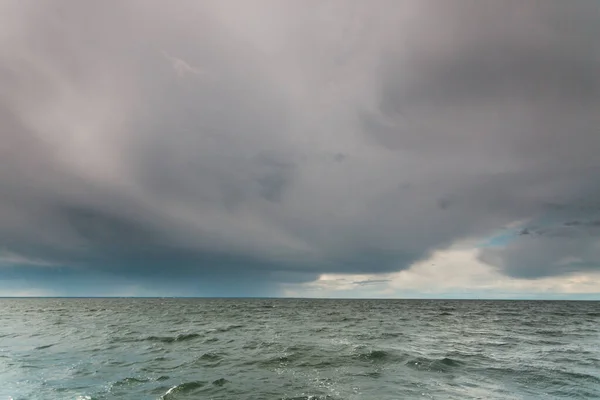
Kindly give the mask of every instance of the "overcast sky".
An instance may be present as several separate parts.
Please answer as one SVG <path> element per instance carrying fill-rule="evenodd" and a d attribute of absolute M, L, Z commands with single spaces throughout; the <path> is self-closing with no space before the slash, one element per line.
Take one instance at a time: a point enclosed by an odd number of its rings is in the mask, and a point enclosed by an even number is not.
<path fill-rule="evenodd" d="M 386 297 L 600 298 L 600 7 L 596 0 L 388 0 L 208 1 L 118 0 L 5 0 L 0 3 L 0 295 L 116 295 Z"/>

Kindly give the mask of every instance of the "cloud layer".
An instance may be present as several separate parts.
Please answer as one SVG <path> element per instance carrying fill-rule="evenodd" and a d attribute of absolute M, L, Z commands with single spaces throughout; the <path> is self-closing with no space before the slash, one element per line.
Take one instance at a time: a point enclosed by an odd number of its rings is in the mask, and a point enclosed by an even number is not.
<path fill-rule="evenodd" d="M 375 274 L 401 271 L 441 249 L 466 240 L 485 240 L 519 220 L 518 233 L 500 246 L 486 247 L 476 254 L 507 276 L 531 279 L 599 269 L 600 151 L 600 10 L 594 1 L 421 1 L 302 1 L 194 2 L 132 1 L 87 3 L 57 0 L 42 4 L 31 1 L 7 1 L 0 4 L 0 189 L 0 259 L 6 280 L 35 282 L 65 291 L 97 284 L 99 293 L 114 282 L 185 294 L 278 294 L 284 285 L 315 281 L 324 274 Z"/>
<path fill-rule="evenodd" d="M 321 275 L 318 280 L 309 283 L 285 285 L 285 295 L 295 297 L 323 297 L 396 298 L 428 298 L 509 299 L 572 299 L 589 300 L 597 299 L 600 291 L 600 275 L 599 271 L 577 272 L 564 276 L 548 276 L 536 279 L 516 278 L 505 275 L 495 267 L 480 261 L 480 251 L 462 243 L 433 253 L 430 258 L 416 263 L 409 269 L 387 274 L 373 275 L 368 274 L 356 275 L 326 274 Z"/>

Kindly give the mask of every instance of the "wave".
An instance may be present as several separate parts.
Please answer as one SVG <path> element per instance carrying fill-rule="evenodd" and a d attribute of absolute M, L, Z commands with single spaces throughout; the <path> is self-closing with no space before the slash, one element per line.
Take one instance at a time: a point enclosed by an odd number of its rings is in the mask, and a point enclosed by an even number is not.
<path fill-rule="evenodd" d="M 363 353 L 358 356 L 358 358 L 366 360 L 375 361 L 384 360 L 388 358 L 389 358 L 390 354 L 388 352 L 381 350 L 373 350 L 366 353 Z"/>
<path fill-rule="evenodd" d="M 220 365 L 223 358 L 223 356 L 217 353 L 207 352 L 196 358 L 192 362 L 185 364 L 192 367 L 197 366 L 201 366 L 214 368 Z"/>
<path fill-rule="evenodd" d="M 202 335 L 195 333 L 190 333 L 188 334 L 181 334 L 174 336 L 149 336 L 140 340 L 141 341 L 149 341 L 165 343 L 183 342 L 198 338 Z"/>
<path fill-rule="evenodd" d="M 379 338 L 386 339 L 391 338 L 395 338 L 403 336 L 403 333 L 399 332 L 383 332 L 379 334 Z"/>
<path fill-rule="evenodd" d="M 255 361 L 247 362 L 246 365 L 253 365 L 256 363 L 263 367 L 280 366 L 284 364 L 288 364 L 289 362 L 295 360 L 296 356 L 292 354 L 288 355 L 282 355 L 276 356 L 261 360 L 257 362 Z"/>
<path fill-rule="evenodd" d="M 600 377 L 599 377 L 589 374 L 577 372 L 565 371 L 561 371 L 560 374 L 562 377 L 577 381 L 582 381 L 595 384 L 596 385 L 600 385 Z"/>
<path fill-rule="evenodd" d="M 181 384 L 173 386 L 166 391 L 160 398 L 162 400 L 168 400 L 175 399 L 181 394 L 189 394 L 195 392 L 200 389 L 204 388 L 207 384 L 207 382 L 199 381 L 191 381 L 189 382 L 185 382 Z M 220 378 L 211 382 L 212 385 L 220 387 L 223 386 L 229 382 L 226 378 Z"/>
<path fill-rule="evenodd" d="M 114 383 L 113 386 L 126 386 L 136 384 L 144 383 L 149 381 L 149 379 L 143 378 L 128 377 L 123 379 L 122 379 Z"/>
<path fill-rule="evenodd" d="M 205 382 L 197 381 L 190 381 L 192 382 L 187 382 L 174 386 L 167 390 L 168 391 L 159 398 L 162 400 L 168 400 L 175 399 L 178 394 L 186 394 L 192 392 L 205 386 L 206 384 Z"/>
<path fill-rule="evenodd" d="M 244 325 L 238 324 L 232 324 L 234 325 L 229 325 L 224 327 L 220 327 L 209 330 L 209 332 L 217 332 L 221 333 L 228 332 L 232 330 L 237 329 L 244 327 Z"/>
<path fill-rule="evenodd" d="M 409 356 L 404 353 L 399 353 L 391 351 L 381 350 L 371 350 L 369 351 L 360 353 L 353 356 L 353 358 L 363 361 L 367 361 L 371 363 L 396 363 L 404 361 Z"/>
<path fill-rule="evenodd" d="M 34 350 L 41 350 L 49 348 L 55 345 L 56 344 L 47 344 L 49 345 L 45 345 L 39 346 L 34 348 Z"/>
<path fill-rule="evenodd" d="M 600 312 L 589 312 L 585 314 L 584 315 L 592 317 L 600 317 Z"/>
<path fill-rule="evenodd" d="M 222 357 L 221 355 L 214 353 L 209 352 L 204 354 L 198 358 L 201 360 L 205 360 L 212 361 L 220 360 Z"/>
<path fill-rule="evenodd" d="M 599 387 L 600 383 L 600 377 L 595 376 L 587 373 L 553 369 L 528 367 L 512 368 L 507 368 L 490 367 L 482 369 L 489 375 L 500 375 L 504 380 L 508 377 L 525 383 L 534 382 L 542 383 L 547 390 L 554 392 L 553 394 L 557 394 L 565 388 L 569 388 L 569 390 L 580 389 L 587 387 Z M 582 397 L 586 399 L 591 397 Z"/>
<path fill-rule="evenodd" d="M 126 337 L 122 336 L 113 338 L 110 342 L 114 344 L 124 343 L 141 342 L 149 342 L 168 343 L 183 342 L 188 341 L 202 337 L 203 335 L 196 333 L 184 333 L 180 334 L 171 336 L 162 336 L 152 335 L 144 337 Z"/>
<path fill-rule="evenodd" d="M 218 386 L 222 386 L 229 382 L 227 379 L 221 378 L 212 382 L 213 385 Z"/>
<path fill-rule="evenodd" d="M 458 360 L 449 357 L 445 357 L 440 359 L 434 359 L 423 357 L 417 357 L 406 362 L 405 365 L 413 369 L 424 371 L 437 372 L 449 372 L 455 369 L 462 367 L 464 363 Z"/>

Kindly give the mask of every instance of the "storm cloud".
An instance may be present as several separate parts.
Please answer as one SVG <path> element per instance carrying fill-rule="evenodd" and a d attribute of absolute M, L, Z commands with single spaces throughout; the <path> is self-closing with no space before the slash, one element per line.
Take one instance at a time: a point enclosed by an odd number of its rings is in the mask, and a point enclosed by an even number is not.
<path fill-rule="evenodd" d="M 62 293 L 73 293 L 73 286 L 106 294 L 113 281 L 142 286 L 153 293 L 230 295 L 278 295 L 279 285 L 315 281 L 322 274 L 376 274 L 404 270 L 438 250 L 466 240 L 484 240 L 519 221 L 518 232 L 510 242 L 481 250 L 481 258 L 509 276 L 533 278 L 599 269 L 600 260 L 600 179 L 600 9 L 595 1 L 409 1 L 136 1 L 83 2 L 66 0 L 40 1 L 2 1 L 0 12 L 0 272 L 6 282 L 56 288 Z"/>

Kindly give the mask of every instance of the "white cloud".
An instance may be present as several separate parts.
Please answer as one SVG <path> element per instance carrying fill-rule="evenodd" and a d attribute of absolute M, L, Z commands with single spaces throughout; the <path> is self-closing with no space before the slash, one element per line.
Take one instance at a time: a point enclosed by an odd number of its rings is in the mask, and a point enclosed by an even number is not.
<path fill-rule="evenodd" d="M 527 279 L 508 277 L 495 267 L 480 261 L 479 256 L 481 250 L 469 244 L 462 244 L 444 250 L 436 251 L 428 259 L 415 263 L 408 269 L 396 273 L 384 274 L 363 274 L 359 275 L 323 274 L 316 281 L 299 285 L 288 285 L 284 290 L 285 295 L 295 297 L 371 297 L 382 298 L 441 297 L 456 296 L 497 298 L 498 297 L 516 298 L 527 296 L 552 297 L 557 295 L 600 294 L 600 273 L 594 272 L 572 274 L 565 276 L 546 277 L 534 279 Z M 373 282 L 367 286 L 364 282 Z"/>

